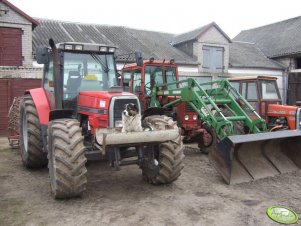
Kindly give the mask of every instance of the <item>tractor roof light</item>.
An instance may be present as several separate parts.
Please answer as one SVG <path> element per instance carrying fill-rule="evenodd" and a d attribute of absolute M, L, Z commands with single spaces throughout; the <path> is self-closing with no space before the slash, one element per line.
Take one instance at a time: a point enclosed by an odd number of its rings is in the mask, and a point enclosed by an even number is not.
<path fill-rule="evenodd" d="M 109 49 L 109 53 L 110 52 L 114 53 L 115 52 L 115 48 L 114 47 L 110 47 Z"/>
<path fill-rule="evenodd" d="M 154 57 L 150 57 L 149 60 L 150 64 L 151 63 L 154 61 Z"/>
<path fill-rule="evenodd" d="M 75 45 L 75 50 L 81 50 L 79 51 L 83 50 L 83 46 L 81 45 Z"/>
<path fill-rule="evenodd" d="M 73 45 L 69 44 L 65 44 L 64 49 L 67 50 L 72 50 L 73 49 Z"/>
<path fill-rule="evenodd" d="M 99 51 L 103 52 L 107 52 L 108 50 L 108 48 L 104 46 L 100 46 Z"/>
<path fill-rule="evenodd" d="M 173 60 L 172 58 L 170 61 L 170 64 L 174 64 L 175 62 L 174 58 Z"/>

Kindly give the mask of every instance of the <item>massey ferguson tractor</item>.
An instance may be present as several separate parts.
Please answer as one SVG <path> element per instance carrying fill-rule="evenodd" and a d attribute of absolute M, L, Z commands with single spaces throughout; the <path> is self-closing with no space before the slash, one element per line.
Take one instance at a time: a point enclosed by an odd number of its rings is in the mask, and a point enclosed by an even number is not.
<path fill-rule="evenodd" d="M 85 166 L 87 159 L 96 155 L 108 159 L 114 170 L 124 165 L 137 164 L 142 170 L 143 178 L 151 184 L 162 184 L 174 182 L 180 175 L 183 165 L 183 148 L 181 135 L 176 123 L 169 117 L 157 114 L 155 110 L 145 110 L 142 116 L 144 128 L 144 132 L 121 132 L 122 122 L 122 113 L 126 104 L 134 103 L 141 112 L 139 99 L 131 93 L 123 92 L 122 88 L 117 86 L 118 77 L 114 57 L 115 47 L 95 44 L 75 43 L 69 42 L 55 44 L 51 38 L 49 42 L 51 48 L 41 47 L 37 48 L 37 62 L 44 65 L 42 88 L 28 90 L 21 99 L 20 108 L 20 149 L 23 162 L 28 168 L 44 167 L 48 164 L 52 194 L 57 198 L 67 198 L 79 196 L 85 191 L 87 181 L 86 176 L 87 170 Z"/>
<path fill-rule="evenodd" d="M 297 106 L 282 105 L 282 102 L 277 84 L 277 77 L 259 76 L 246 76 L 244 77 L 234 77 L 228 79 L 233 87 L 235 87 L 240 94 L 245 97 L 252 106 L 266 121 L 268 127 L 270 131 L 283 130 L 291 129 L 290 130 L 300 129 L 301 127 L 300 123 L 301 119 L 300 108 Z"/>
<path fill-rule="evenodd" d="M 261 103 L 259 108 L 252 103 L 250 104 L 243 95 L 226 80 L 219 80 L 200 84 L 195 80 L 191 78 L 179 81 L 177 66 L 173 61 L 159 61 L 152 58 L 144 61 L 142 65 L 132 64 L 126 65 L 123 70 L 123 83 L 125 87 L 139 98 L 143 110 L 152 109 L 160 114 L 172 117 L 178 124 L 187 140 L 194 138 L 198 141 L 203 152 L 209 153 L 209 158 L 213 165 L 228 184 L 240 183 L 301 169 L 300 109 L 296 107 L 276 105 L 280 100 L 275 101 L 274 105 L 269 105 L 268 111 L 269 119 L 268 124 L 255 109 L 261 109 L 267 112 L 266 103 Z M 284 120 L 284 115 L 290 115 L 287 122 L 280 125 Z M 272 93 L 272 88 L 268 84 L 265 88 Z M 256 95 L 250 91 L 251 87 L 249 83 L 249 93 Z"/>

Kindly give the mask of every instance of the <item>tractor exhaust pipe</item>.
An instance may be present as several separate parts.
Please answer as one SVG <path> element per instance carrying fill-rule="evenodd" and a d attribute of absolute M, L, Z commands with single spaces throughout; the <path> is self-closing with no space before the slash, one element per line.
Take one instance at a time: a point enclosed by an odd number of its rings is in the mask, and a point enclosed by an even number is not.
<path fill-rule="evenodd" d="M 209 159 L 218 172 L 222 175 L 223 179 L 229 184 L 234 184 L 251 181 L 267 177 L 271 177 L 280 174 L 299 170 L 301 167 L 301 131 L 286 130 L 284 131 L 271 132 L 255 134 L 231 136 L 224 139 L 217 144 L 216 148 L 211 150 L 209 154 Z"/>
<path fill-rule="evenodd" d="M 54 94 L 55 101 L 55 105 L 56 109 L 63 109 L 63 103 L 62 105 L 63 100 L 63 96 L 62 94 L 63 90 L 62 89 L 63 79 L 60 72 L 60 63 L 59 54 L 54 41 L 51 37 L 51 39 L 49 39 L 49 44 L 52 50 L 53 56 L 53 60 L 54 76 L 53 80 L 54 79 L 53 83 L 54 87 L 54 91 L 55 95 Z"/>

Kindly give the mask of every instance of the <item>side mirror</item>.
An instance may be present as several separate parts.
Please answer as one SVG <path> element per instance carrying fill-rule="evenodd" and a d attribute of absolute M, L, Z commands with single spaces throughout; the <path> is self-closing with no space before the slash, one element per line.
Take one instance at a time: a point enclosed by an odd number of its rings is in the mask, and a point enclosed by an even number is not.
<path fill-rule="evenodd" d="M 37 63 L 40 64 L 47 64 L 49 61 L 49 55 L 48 48 L 44 46 L 40 46 L 36 49 L 36 53 Z"/>
<path fill-rule="evenodd" d="M 139 51 L 135 51 L 135 60 L 137 64 L 137 66 L 143 66 L 143 60 L 142 53 Z"/>

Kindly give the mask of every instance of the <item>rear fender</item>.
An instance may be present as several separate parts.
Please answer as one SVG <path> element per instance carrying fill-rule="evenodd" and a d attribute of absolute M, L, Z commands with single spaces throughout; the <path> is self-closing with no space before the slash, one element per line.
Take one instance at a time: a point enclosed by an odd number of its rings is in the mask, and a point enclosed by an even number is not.
<path fill-rule="evenodd" d="M 53 94 L 50 92 L 42 88 L 38 88 L 34 89 L 26 90 L 25 95 L 30 94 L 33 100 L 37 110 L 38 114 L 39 121 L 41 126 L 42 135 L 43 149 L 44 152 L 47 152 L 47 131 L 49 120 L 50 111 L 54 108 L 54 101 Z"/>
<path fill-rule="evenodd" d="M 25 92 L 25 94 L 30 94 L 33 99 L 35 105 L 38 113 L 38 117 L 41 125 L 48 125 L 49 119 L 49 114 L 51 109 L 45 90 L 42 88 L 35 88 L 37 89 L 32 89 Z"/>

